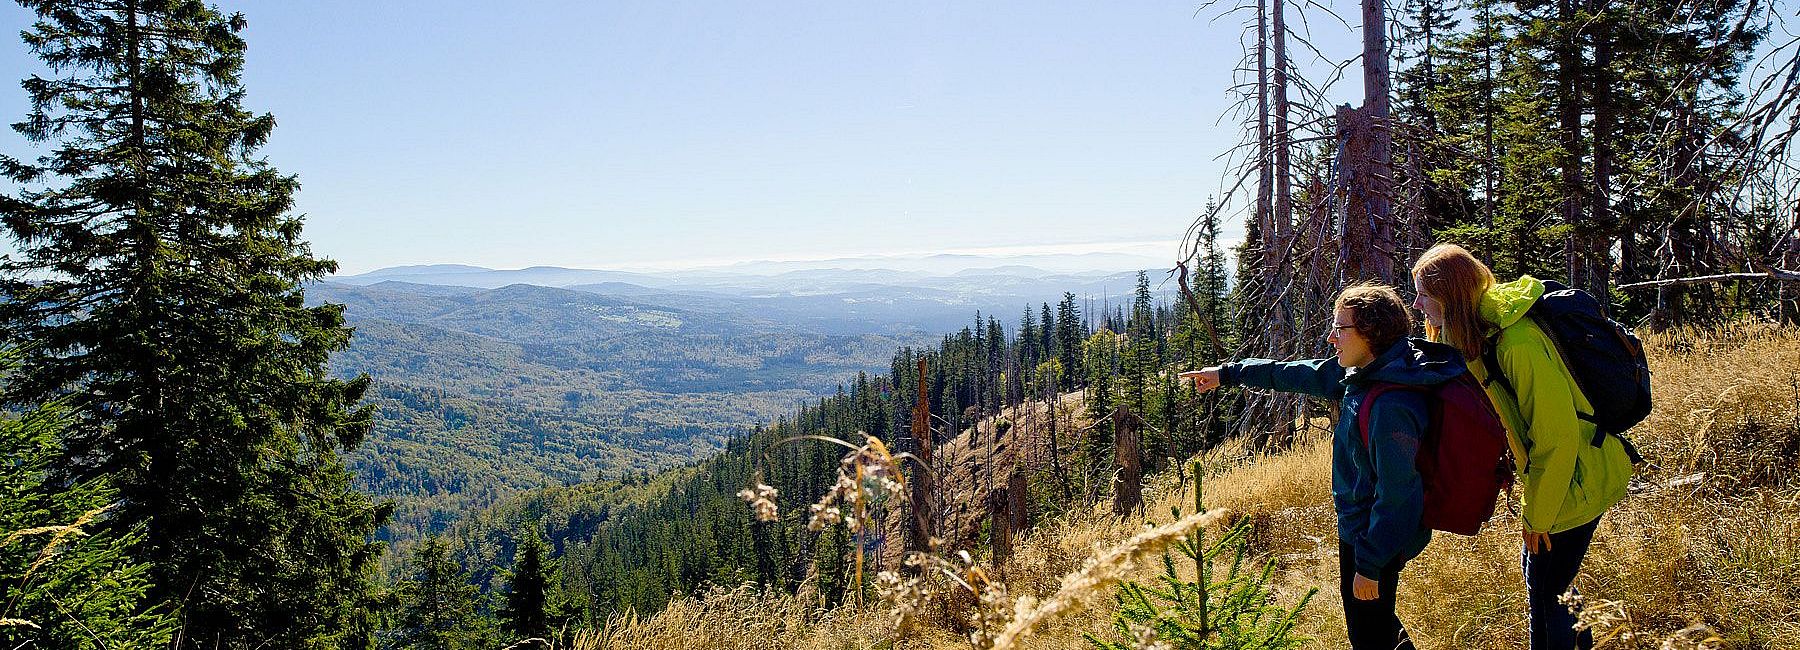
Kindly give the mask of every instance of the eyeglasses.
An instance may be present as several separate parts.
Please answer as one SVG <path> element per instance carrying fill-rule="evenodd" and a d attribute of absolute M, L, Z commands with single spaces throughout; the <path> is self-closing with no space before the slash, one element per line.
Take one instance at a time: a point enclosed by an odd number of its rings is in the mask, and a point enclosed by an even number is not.
<path fill-rule="evenodd" d="M 1334 323 L 1331 324 L 1329 333 L 1335 335 L 1346 329 L 1355 329 L 1355 324 L 1345 325 Z"/>

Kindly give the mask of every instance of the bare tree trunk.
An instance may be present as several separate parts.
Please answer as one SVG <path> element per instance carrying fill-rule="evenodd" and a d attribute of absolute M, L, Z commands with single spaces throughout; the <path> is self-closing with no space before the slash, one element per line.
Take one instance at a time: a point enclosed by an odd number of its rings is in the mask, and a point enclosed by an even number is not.
<path fill-rule="evenodd" d="M 923 468 L 913 474 L 909 498 L 913 514 L 911 533 L 907 541 L 907 550 L 914 552 L 929 551 L 932 530 L 934 483 L 932 474 L 933 444 L 930 422 L 928 387 L 927 361 L 921 357 L 917 362 L 918 381 L 916 402 L 913 408 L 911 434 L 917 447 L 916 454 Z"/>
<path fill-rule="evenodd" d="M 1571 286 L 1585 288 L 1588 284 L 1586 256 L 1587 247 L 1581 243 L 1586 238 L 1589 224 L 1584 223 L 1581 205 L 1582 189 L 1582 153 L 1580 149 L 1582 105 L 1578 96 L 1581 63 L 1579 46 L 1576 40 L 1579 36 L 1574 26 L 1577 0 L 1558 0 L 1558 23 L 1563 33 L 1559 35 L 1555 54 L 1557 62 L 1557 93 L 1561 158 L 1562 221 L 1571 231 L 1565 241 L 1565 263 Z"/>
<path fill-rule="evenodd" d="M 989 506 L 990 536 L 992 544 L 993 561 L 995 565 L 1003 565 L 1012 553 L 1013 541 L 1013 518 L 1008 511 L 1012 501 L 1008 488 L 1000 488 L 990 493 Z"/>
<path fill-rule="evenodd" d="M 1256 161 L 1258 173 L 1257 197 L 1255 218 L 1263 235 L 1264 263 L 1268 263 L 1270 246 L 1268 240 L 1274 232 L 1271 203 L 1273 194 L 1271 160 L 1269 88 L 1267 0 L 1257 0 L 1257 81 L 1258 111 Z"/>
<path fill-rule="evenodd" d="M 1276 259 L 1286 259 L 1287 247 L 1292 242 L 1292 209 L 1288 85 L 1288 57 L 1286 51 L 1285 0 L 1272 0 L 1273 85 L 1271 91 L 1273 137 L 1272 141 L 1274 189 L 1273 240 Z"/>
<path fill-rule="evenodd" d="M 1115 436 L 1115 462 L 1120 468 L 1114 483 L 1113 514 L 1124 518 L 1142 505 L 1142 471 L 1140 447 L 1140 431 L 1136 415 L 1122 405 L 1112 413 Z"/>
<path fill-rule="evenodd" d="M 1370 152 L 1372 127 L 1367 111 L 1346 105 L 1338 106 L 1335 117 L 1340 156 L 1337 164 L 1347 178 L 1348 190 L 1342 220 L 1338 225 L 1340 279 L 1347 282 L 1370 278 L 1368 266 L 1374 256 L 1374 231 L 1369 203 L 1371 188 L 1368 178 L 1373 166 Z"/>
<path fill-rule="evenodd" d="M 1496 89 L 1493 76 L 1493 23 L 1491 3 L 1483 3 L 1481 11 L 1483 36 L 1483 106 L 1484 156 L 1485 208 L 1484 212 L 1486 225 L 1490 230 L 1494 227 L 1494 216 L 1498 203 L 1496 188 L 1498 181 L 1497 149 L 1495 142 L 1495 114 L 1497 110 L 1494 95 Z"/>
<path fill-rule="evenodd" d="M 1026 475 L 1016 467 L 1008 479 L 1007 494 L 1010 500 L 1009 511 L 1011 518 L 1011 529 L 1015 531 L 1023 531 L 1031 526 L 1031 519 L 1029 509 L 1029 498 Z"/>
<path fill-rule="evenodd" d="M 1610 67 L 1613 57 L 1611 22 L 1603 18 L 1595 21 L 1595 50 L 1592 98 L 1594 114 L 1592 125 L 1592 142 L 1594 161 L 1594 176 L 1592 201 L 1593 231 L 1585 238 L 1586 291 L 1598 298 L 1603 309 L 1610 307 L 1611 263 L 1612 233 L 1621 231 L 1615 225 L 1611 207 L 1612 193 L 1611 182 L 1614 163 L 1614 150 L 1611 144 L 1615 121 L 1615 113 L 1611 99 L 1613 91 Z"/>
<path fill-rule="evenodd" d="M 1270 253 L 1268 318 L 1271 338 L 1271 358 L 1286 359 L 1295 347 L 1290 289 L 1291 261 L 1293 238 L 1291 147 L 1290 140 L 1288 58 L 1286 50 L 1285 0 L 1271 0 L 1272 88 L 1271 86 L 1274 205 L 1272 243 Z M 1273 428 L 1270 441 L 1284 446 L 1293 439 L 1292 415 L 1299 407 L 1300 399 L 1284 393 L 1272 396 Z"/>
<path fill-rule="evenodd" d="M 1056 394 L 1057 388 L 1054 382 L 1046 382 L 1045 391 L 1045 412 L 1049 425 L 1050 447 L 1049 452 L 1052 468 L 1057 478 L 1061 493 L 1065 501 L 1071 497 L 1069 481 L 1066 473 L 1060 461 L 1061 447 L 1059 439 L 1057 423 L 1058 419 Z"/>
<path fill-rule="evenodd" d="M 1365 99 L 1363 108 L 1371 122 L 1368 166 L 1360 172 L 1368 192 L 1364 198 L 1369 230 L 1370 258 L 1362 261 L 1365 276 L 1389 284 L 1394 284 L 1393 258 L 1396 252 L 1391 212 L 1392 182 L 1390 80 L 1389 61 L 1387 53 L 1385 8 L 1383 0 L 1362 0 L 1364 48 L 1363 59 Z"/>

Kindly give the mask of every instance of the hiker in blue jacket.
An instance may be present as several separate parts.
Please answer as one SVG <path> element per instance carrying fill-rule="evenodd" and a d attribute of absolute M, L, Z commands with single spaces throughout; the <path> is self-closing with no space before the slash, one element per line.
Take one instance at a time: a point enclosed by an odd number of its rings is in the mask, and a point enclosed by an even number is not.
<path fill-rule="evenodd" d="M 1251 359 L 1182 374 L 1202 392 L 1224 385 L 1258 387 L 1340 400 L 1342 416 L 1334 431 L 1332 477 L 1339 543 L 1340 587 L 1350 644 L 1355 650 L 1409 650 L 1414 647 L 1395 613 L 1395 593 L 1400 571 L 1429 544 L 1430 530 L 1421 524 L 1424 501 L 1423 483 L 1415 464 L 1421 438 L 1430 422 L 1425 395 L 1415 391 L 1385 391 L 1370 410 L 1369 443 L 1365 446 L 1356 419 L 1364 396 L 1374 382 L 1429 386 L 1451 380 L 1466 370 L 1463 360 L 1453 347 L 1407 336 L 1413 329 L 1412 315 L 1393 288 L 1382 285 L 1360 285 L 1345 290 L 1337 297 L 1328 342 L 1336 349 L 1336 357 L 1288 362 Z"/>

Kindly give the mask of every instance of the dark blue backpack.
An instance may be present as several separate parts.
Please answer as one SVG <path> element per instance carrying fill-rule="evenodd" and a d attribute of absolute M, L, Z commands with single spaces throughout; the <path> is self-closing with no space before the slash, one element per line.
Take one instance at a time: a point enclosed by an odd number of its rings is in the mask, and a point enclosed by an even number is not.
<path fill-rule="evenodd" d="M 1595 424 L 1596 432 L 1591 444 L 1599 447 L 1608 435 L 1618 437 L 1634 464 L 1644 462 L 1636 448 L 1623 434 L 1648 416 L 1652 408 L 1650 374 L 1642 343 L 1627 327 L 1606 317 L 1599 302 L 1585 291 L 1570 288 L 1556 281 L 1545 280 L 1545 292 L 1526 312 L 1548 335 L 1582 393 L 1594 408 L 1594 414 L 1578 413 L 1578 417 Z M 1498 380 L 1509 393 L 1517 394 L 1513 384 L 1499 369 L 1496 349 L 1497 335 L 1486 347 L 1482 360 L 1490 370 L 1490 380 Z"/>

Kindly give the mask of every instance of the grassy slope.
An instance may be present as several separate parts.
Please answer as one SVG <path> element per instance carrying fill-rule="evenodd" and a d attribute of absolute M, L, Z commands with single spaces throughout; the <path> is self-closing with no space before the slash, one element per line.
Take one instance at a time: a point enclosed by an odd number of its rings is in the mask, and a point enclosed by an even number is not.
<path fill-rule="evenodd" d="M 1706 623 L 1718 631 L 1726 648 L 1800 648 L 1800 331 L 1741 325 L 1723 332 L 1655 337 L 1649 342 L 1658 408 L 1632 435 L 1653 462 L 1629 498 L 1605 517 L 1578 583 L 1594 611 L 1613 612 L 1623 620 L 1603 627 L 1638 636 L 1616 639 L 1608 647 L 1653 647 L 1691 623 Z M 1227 447 L 1209 454 L 1208 501 L 1253 521 L 1255 549 L 1280 563 L 1279 598 L 1292 600 L 1312 585 L 1325 587 L 1305 612 L 1303 630 L 1320 647 L 1344 647 L 1340 603 L 1335 591 L 1335 535 L 1329 497 L 1329 449 L 1321 421 L 1298 446 L 1281 454 L 1258 455 Z M 1402 575 L 1400 615 L 1422 648 L 1515 648 L 1524 646 L 1524 585 L 1519 573 L 1518 521 L 1503 511 L 1478 538 L 1441 535 Z M 655 618 L 619 620 L 577 646 L 597 648 L 877 648 L 888 636 L 885 613 L 868 606 L 817 612 L 802 599 L 763 595 L 740 589 L 680 600 Z M 1018 554 L 1002 571 L 1012 594 L 1046 595 L 1099 546 L 1114 544 L 1139 530 L 1144 522 L 1079 511 L 1045 521 L 1019 544 Z M 1025 648 L 1085 648 L 1081 632 L 1105 633 L 1110 619 L 1110 591 L 1089 594 L 1093 608 L 1048 623 Z M 939 611 L 937 624 L 895 644 L 901 648 L 969 648 Z M 1146 492 L 1150 513 L 1163 513 L 1192 497 L 1167 474 L 1152 478 Z M 1146 565 L 1137 571 L 1147 579 L 1158 568 Z"/>

